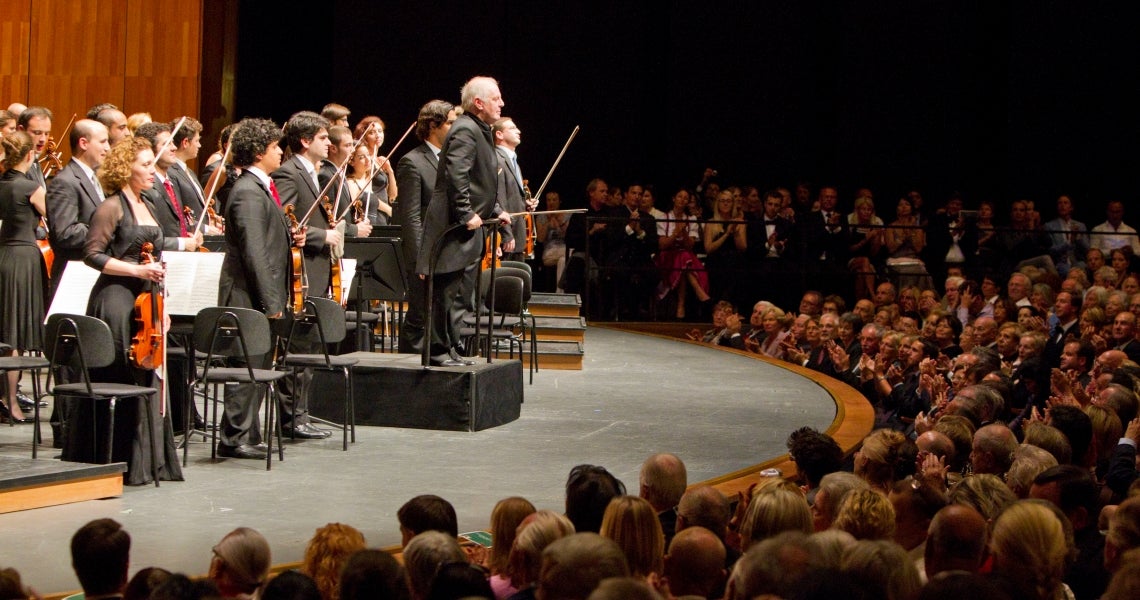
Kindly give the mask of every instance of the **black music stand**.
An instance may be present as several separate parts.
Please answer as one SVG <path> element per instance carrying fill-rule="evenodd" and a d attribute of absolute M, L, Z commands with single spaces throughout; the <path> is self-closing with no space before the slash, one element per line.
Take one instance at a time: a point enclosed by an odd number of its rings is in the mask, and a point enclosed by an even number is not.
<path fill-rule="evenodd" d="M 346 238 L 343 257 L 357 260 L 354 278 L 355 289 L 353 295 L 356 300 L 357 308 L 356 331 L 358 348 L 366 348 L 367 337 L 363 337 L 365 330 L 361 322 L 361 312 L 367 308 L 367 301 L 373 300 L 399 302 L 399 319 L 403 317 L 403 303 L 407 293 L 407 284 L 401 245 L 403 241 L 398 237 L 389 237 L 379 238 L 369 237 L 367 238 Z"/>

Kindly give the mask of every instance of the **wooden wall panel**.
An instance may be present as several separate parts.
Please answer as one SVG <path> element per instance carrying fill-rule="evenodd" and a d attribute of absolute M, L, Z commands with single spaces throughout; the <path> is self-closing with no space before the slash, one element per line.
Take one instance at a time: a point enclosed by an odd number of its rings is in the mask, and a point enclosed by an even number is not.
<path fill-rule="evenodd" d="M 203 0 L 172 2 L 149 0 L 6 0 L 0 15 L 0 105 L 14 102 L 47 106 L 56 113 L 57 136 L 73 112 L 83 115 L 90 106 L 103 102 L 115 103 L 127 113 L 149 111 L 157 119 L 167 120 L 183 114 L 197 115 L 201 106 Z"/>
<path fill-rule="evenodd" d="M 101 101 L 123 106 L 123 40 L 128 24 L 124 16 L 127 0 L 33 0 L 31 6 L 31 41 L 28 104 L 48 106 L 57 115 L 52 126 L 61 131 L 73 112 L 82 116 L 89 107 Z"/>
<path fill-rule="evenodd" d="M 0 108 L 5 108 L 13 102 L 25 102 L 28 94 L 28 72 L 29 68 L 31 0 L 12 0 L 4 3 L 4 10 L 0 11 Z"/>

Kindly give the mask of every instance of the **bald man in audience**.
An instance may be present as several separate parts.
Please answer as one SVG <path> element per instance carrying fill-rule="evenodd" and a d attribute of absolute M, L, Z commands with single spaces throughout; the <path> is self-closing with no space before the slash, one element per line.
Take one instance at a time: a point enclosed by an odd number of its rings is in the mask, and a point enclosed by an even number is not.
<path fill-rule="evenodd" d="M 927 578 L 932 580 L 937 574 L 948 571 L 963 571 L 976 574 L 981 567 L 985 556 L 987 533 L 987 524 L 984 518 L 973 508 L 963 505 L 951 504 L 940 510 L 930 522 L 924 556 L 924 567 Z"/>
<path fill-rule="evenodd" d="M 664 576 L 670 592 L 679 600 L 692 600 L 717 597 L 716 592 L 722 590 L 727 573 L 725 566 L 726 551 L 723 543 L 714 533 L 702 527 L 691 527 L 678 533 L 669 546 L 664 561 Z"/>
<path fill-rule="evenodd" d="M 728 499 L 716 489 L 708 485 L 698 485 L 685 492 L 678 503 L 675 531 L 679 533 L 690 527 L 701 527 L 714 533 L 726 548 L 725 568 L 730 568 L 740 556 L 740 552 L 726 541 L 732 508 Z"/>
<path fill-rule="evenodd" d="M 973 474 L 992 474 L 1001 477 L 1008 471 L 1013 459 L 1013 454 L 1018 446 L 1017 438 L 1011 430 L 1005 424 L 991 424 L 978 429 L 974 436 L 970 460 Z"/>
<path fill-rule="evenodd" d="M 574 534 L 560 539 L 547 546 L 542 553 L 542 564 L 535 596 L 539 600 L 586 600 L 601 581 L 610 577 L 627 577 L 630 573 L 626 557 L 616 542 L 592 532 Z"/>
<path fill-rule="evenodd" d="M 639 496 L 648 501 L 657 513 L 665 536 L 665 545 L 669 544 L 674 535 L 677 517 L 677 505 L 685 491 L 687 484 L 687 476 L 685 466 L 678 456 L 668 453 L 659 453 L 649 457 L 642 465 L 639 478 Z"/>
<path fill-rule="evenodd" d="M 943 460 L 945 464 L 949 465 L 953 463 L 955 456 L 955 450 L 953 442 L 949 437 L 942 433 L 937 431 L 927 431 L 916 438 L 915 442 L 919 450 L 930 453 Z"/>
<path fill-rule="evenodd" d="M 996 322 L 992 317 L 986 316 L 980 316 L 975 319 L 974 324 L 974 333 L 975 343 L 979 346 L 994 348 L 996 344 L 998 329 Z"/>

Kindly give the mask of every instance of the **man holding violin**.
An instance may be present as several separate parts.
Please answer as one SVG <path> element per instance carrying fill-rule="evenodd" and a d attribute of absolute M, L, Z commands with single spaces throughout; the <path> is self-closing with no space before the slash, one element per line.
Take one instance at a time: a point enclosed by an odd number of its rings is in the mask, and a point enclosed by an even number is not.
<path fill-rule="evenodd" d="M 517 148 L 521 141 L 521 131 L 510 117 L 502 117 L 492 124 L 492 132 L 494 137 L 499 166 L 498 177 L 498 202 L 503 209 L 510 213 L 518 213 L 536 208 L 539 201 L 528 198 L 529 194 L 519 167 L 517 157 Z M 514 220 L 511 226 L 504 226 L 499 228 L 502 238 L 502 247 L 505 260 L 522 261 L 527 258 L 525 249 L 528 232 L 527 220 L 520 218 Z M 532 227 L 529 233 L 533 234 Z"/>
<path fill-rule="evenodd" d="M 301 246 L 305 243 L 304 230 L 292 233 L 283 213 L 270 175 L 281 166 L 282 151 L 279 145 L 281 130 L 274 122 L 262 119 L 244 119 L 231 138 L 233 164 L 242 170 L 233 187 L 225 206 L 226 232 L 226 251 L 219 282 L 218 305 L 251 308 L 262 311 L 272 320 L 284 316 L 291 299 L 291 245 Z M 253 383 L 226 387 L 224 416 L 218 455 L 225 457 L 266 460 L 266 450 L 261 441 L 258 417 L 260 395 Z M 270 368 L 271 356 L 254 358 L 256 368 Z"/>
<path fill-rule="evenodd" d="M 20 114 L 17 123 L 17 129 L 24 131 L 32 138 L 37 159 L 28 171 L 26 177 L 46 188 L 46 179 L 38 160 L 43 157 L 49 141 L 54 142 L 51 138 L 52 114 L 50 110 L 44 107 L 33 106 L 26 109 Z"/>

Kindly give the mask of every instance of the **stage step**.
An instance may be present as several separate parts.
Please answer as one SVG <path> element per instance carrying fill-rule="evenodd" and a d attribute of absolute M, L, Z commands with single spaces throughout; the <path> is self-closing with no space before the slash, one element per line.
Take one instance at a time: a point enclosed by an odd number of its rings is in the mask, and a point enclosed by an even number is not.
<path fill-rule="evenodd" d="M 538 317 L 546 316 L 553 317 L 576 317 L 580 315 L 581 299 L 578 294 L 533 293 L 528 304 L 531 313 Z"/>
<path fill-rule="evenodd" d="M 584 342 L 586 325 L 585 319 L 579 316 L 559 317 L 536 316 L 537 337 L 539 341 L 563 341 Z"/>
<path fill-rule="evenodd" d="M 102 465 L 68 462 L 44 458 L 37 459 L 9 457 L 0 457 L 0 514 L 31 509 L 110 497 L 121 496 L 123 489 L 123 473 L 126 469 L 126 463 L 114 463 Z"/>
<path fill-rule="evenodd" d="M 538 345 L 538 365 L 541 370 L 583 370 L 584 343 L 573 341 L 547 341 L 539 340 Z M 529 344 L 524 346 L 523 363 L 524 367 L 529 367 Z"/>

